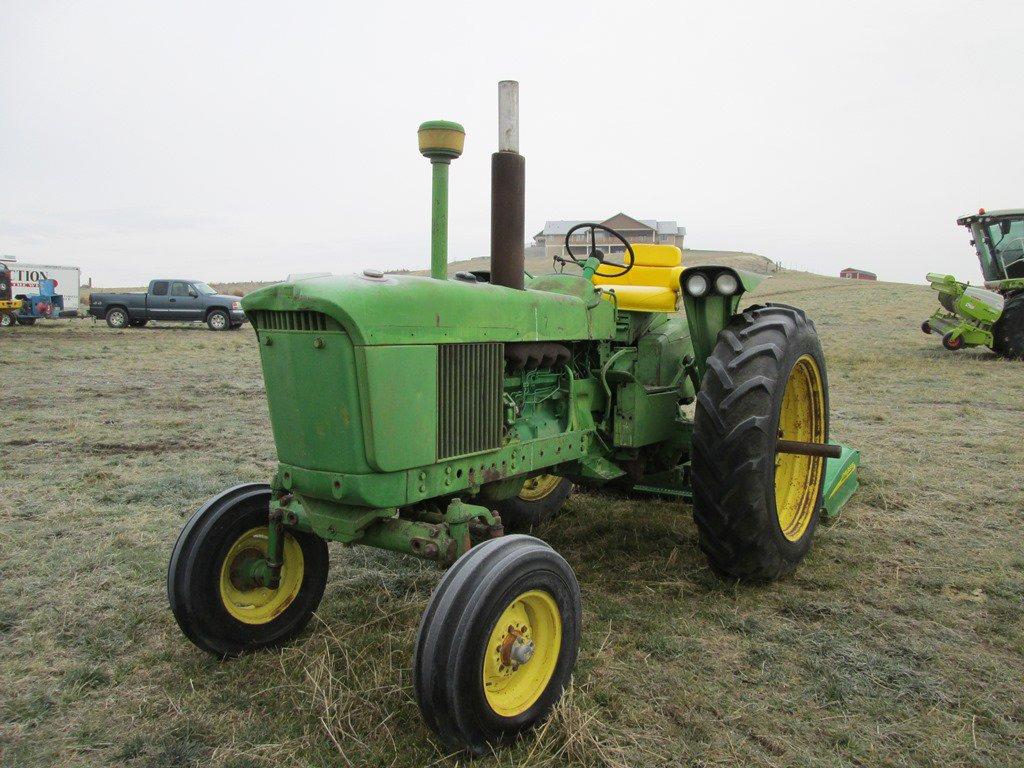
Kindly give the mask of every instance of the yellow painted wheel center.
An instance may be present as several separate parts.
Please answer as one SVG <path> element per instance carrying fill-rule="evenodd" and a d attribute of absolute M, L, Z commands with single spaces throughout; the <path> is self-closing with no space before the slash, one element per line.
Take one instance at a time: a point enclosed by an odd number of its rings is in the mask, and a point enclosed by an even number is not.
<path fill-rule="evenodd" d="M 483 687 L 487 703 L 496 714 L 512 718 L 525 712 L 539 699 L 552 679 L 561 649 L 562 625 L 560 613 L 553 597 L 547 591 L 531 590 L 520 595 L 507 606 L 497 621 L 489 637 L 482 670 Z"/>
<path fill-rule="evenodd" d="M 265 557 L 267 552 L 267 526 L 252 528 L 240 536 L 229 551 L 222 564 L 220 576 L 220 597 L 225 608 L 235 619 L 246 624 L 257 625 L 269 623 L 287 609 L 298 595 L 303 581 L 304 564 L 301 546 L 290 533 L 285 533 L 283 564 L 278 588 L 273 590 L 262 587 L 240 589 L 232 579 L 232 569 L 237 569 L 247 561 L 257 557 Z"/>
<path fill-rule="evenodd" d="M 533 477 L 526 480 L 522 489 L 519 494 L 519 498 L 525 501 L 538 501 L 548 496 L 558 488 L 562 481 L 560 476 L 547 474 Z"/>
<path fill-rule="evenodd" d="M 822 480 L 821 469 L 824 458 L 780 453 L 776 455 L 775 489 L 776 509 L 781 530 L 789 541 L 798 541 L 806 532 L 814 513 Z M 824 443 L 826 439 L 824 391 L 822 376 L 815 360 L 808 354 L 798 359 L 788 379 L 782 403 L 779 424 L 779 438 L 797 441 Z"/>

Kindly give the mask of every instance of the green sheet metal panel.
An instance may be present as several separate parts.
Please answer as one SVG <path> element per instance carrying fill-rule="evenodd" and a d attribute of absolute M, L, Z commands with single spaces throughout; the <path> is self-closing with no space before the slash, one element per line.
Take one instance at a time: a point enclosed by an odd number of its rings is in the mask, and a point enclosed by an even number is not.
<path fill-rule="evenodd" d="M 390 472 L 433 463 L 436 457 L 435 448 L 437 437 L 437 347 L 433 345 L 395 345 L 374 347 L 356 347 L 356 354 L 362 374 L 359 378 L 364 420 L 368 427 L 366 443 L 367 459 L 377 471 Z"/>
<path fill-rule="evenodd" d="M 286 318 L 276 318 L 278 328 L 259 328 L 260 353 L 273 432 L 280 462 L 312 469 L 362 473 L 372 471 L 366 460 L 363 436 L 363 418 L 360 407 L 356 377 L 355 353 L 351 340 L 344 332 L 325 330 L 291 330 Z"/>

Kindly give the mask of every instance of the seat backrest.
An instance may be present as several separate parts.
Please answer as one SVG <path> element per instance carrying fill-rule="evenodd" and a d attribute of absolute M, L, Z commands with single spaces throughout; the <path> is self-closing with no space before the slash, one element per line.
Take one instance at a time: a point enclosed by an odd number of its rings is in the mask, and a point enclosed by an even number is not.
<path fill-rule="evenodd" d="M 606 266 L 601 266 L 593 278 L 594 285 L 629 285 L 668 288 L 678 293 L 680 289 L 679 279 L 683 269 L 681 262 L 681 251 L 677 246 L 660 244 L 633 244 L 635 259 L 634 267 L 622 277 L 607 277 L 601 274 L 601 270 L 610 271 L 619 269 Z"/>

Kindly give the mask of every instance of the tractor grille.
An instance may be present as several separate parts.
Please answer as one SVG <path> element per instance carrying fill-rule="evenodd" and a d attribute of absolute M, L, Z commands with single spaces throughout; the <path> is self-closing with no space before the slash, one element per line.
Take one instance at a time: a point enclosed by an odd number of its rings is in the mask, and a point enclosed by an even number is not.
<path fill-rule="evenodd" d="M 444 344 L 439 346 L 437 382 L 438 404 L 437 459 L 441 459 L 498 448 L 501 444 L 503 375 L 504 369 L 503 345 L 499 343 L 470 343 L 466 344 Z"/>
<path fill-rule="evenodd" d="M 320 331 L 341 330 L 340 324 L 332 318 L 322 313 L 311 311 L 289 311 L 255 310 L 249 313 L 249 317 L 255 329 L 260 330 Z"/>

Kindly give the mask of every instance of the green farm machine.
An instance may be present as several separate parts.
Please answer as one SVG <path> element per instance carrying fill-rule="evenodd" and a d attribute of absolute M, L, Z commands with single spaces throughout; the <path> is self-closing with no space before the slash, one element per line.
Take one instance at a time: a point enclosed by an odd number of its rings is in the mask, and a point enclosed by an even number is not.
<path fill-rule="evenodd" d="M 269 484 L 236 485 L 211 499 L 190 518 L 175 544 L 168 571 L 169 604 L 184 634 L 199 647 L 223 658 L 286 642 L 303 629 L 322 598 L 328 573 L 328 540 L 387 549 L 448 565 L 421 619 L 412 660 L 415 695 L 426 722 L 447 746 L 479 753 L 538 722 L 558 700 L 573 671 L 581 630 L 581 593 L 571 566 L 545 542 L 520 532 L 554 518 L 574 486 L 625 486 L 691 503 L 701 546 L 715 572 L 727 578 L 769 580 L 790 573 L 806 555 L 821 516 L 835 515 L 857 487 L 858 452 L 829 441 L 829 400 L 825 361 L 813 323 L 799 308 L 770 304 L 740 309 L 741 300 L 763 277 L 723 266 L 686 267 L 675 246 L 623 241 L 623 263 L 614 262 L 596 246 L 597 224 L 582 224 L 566 235 L 568 272 L 534 277 L 524 275 L 524 158 L 518 153 L 518 84 L 506 81 L 499 86 L 499 151 L 492 155 L 491 270 L 447 277 L 447 182 L 450 163 L 463 152 L 462 126 L 442 120 L 422 124 L 418 147 L 433 165 L 433 233 L 430 277 L 366 271 L 353 276 L 298 279 L 251 292 L 242 303 L 257 334 L 279 466 Z M 568 246 L 575 231 L 589 232 L 590 246 Z"/>
<path fill-rule="evenodd" d="M 1013 359 L 1024 359 L 1024 209 L 1012 209 L 987 212 L 981 208 L 977 214 L 959 218 L 956 223 L 971 229 L 971 243 L 977 250 L 985 287 L 970 286 L 951 275 L 928 273 L 927 278 L 937 293 L 941 308 L 922 324 L 922 331 L 941 335 L 945 349 L 954 350 L 975 346 L 987 346 L 1001 356 Z"/>

